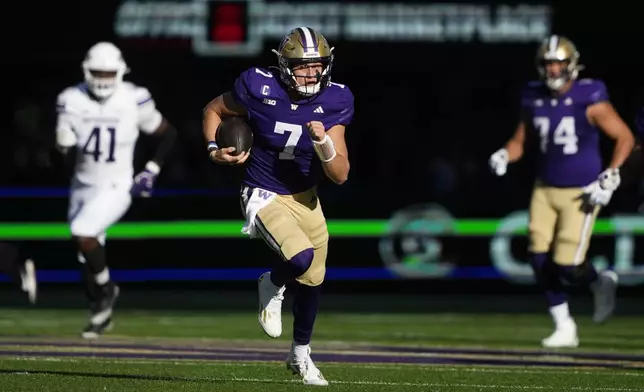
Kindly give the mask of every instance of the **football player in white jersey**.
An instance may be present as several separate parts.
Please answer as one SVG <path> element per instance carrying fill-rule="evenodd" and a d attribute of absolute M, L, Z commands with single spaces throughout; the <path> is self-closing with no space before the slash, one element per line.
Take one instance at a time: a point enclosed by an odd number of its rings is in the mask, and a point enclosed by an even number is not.
<path fill-rule="evenodd" d="M 172 148 L 177 132 L 156 108 L 149 90 L 122 80 L 128 69 L 119 49 L 110 42 L 99 42 L 90 48 L 82 65 L 85 82 L 66 89 L 58 95 L 57 106 L 58 116 L 56 132 L 58 149 L 64 153 L 74 149 L 75 162 L 70 194 L 68 217 L 73 239 L 77 245 L 80 261 L 83 265 L 83 279 L 90 306 L 90 322 L 81 335 L 89 339 L 97 337 L 112 326 L 112 308 L 119 293 L 119 288 L 111 279 L 107 265 L 104 245 L 106 230 L 120 219 L 129 209 L 132 196 L 150 197 L 155 180 L 159 173 L 165 157 Z M 135 146 L 141 130 L 145 134 L 159 136 L 159 142 L 155 157 L 146 163 L 144 171 L 134 176 L 133 162 Z"/>

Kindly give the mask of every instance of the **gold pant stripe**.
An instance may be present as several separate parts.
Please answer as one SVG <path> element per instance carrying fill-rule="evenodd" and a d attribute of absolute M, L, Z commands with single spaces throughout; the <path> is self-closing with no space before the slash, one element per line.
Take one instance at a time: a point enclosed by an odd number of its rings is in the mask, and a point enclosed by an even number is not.
<path fill-rule="evenodd" d="M 584 217 L 582 228 L 579 239 L 579 243 L 576 250 L 574 258 L 574 265 L 580 265 L 585 259 L 585 250 L 587 249 L 590 238 L 590 235 L 593 229 L 594 214 L 592 213 L 586 213 Z"/>

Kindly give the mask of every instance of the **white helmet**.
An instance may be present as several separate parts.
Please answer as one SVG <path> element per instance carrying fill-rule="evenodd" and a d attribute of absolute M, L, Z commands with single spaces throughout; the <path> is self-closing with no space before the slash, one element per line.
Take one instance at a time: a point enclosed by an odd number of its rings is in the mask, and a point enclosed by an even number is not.
<path fill-rule="evenodd" d="M 86 57 L 82 64 L 85 80 L 91 93 L 97 97 L 103 99 L 109 97 L 117 88 L 122 83 L 124 75 L 129 71 L 120 51 L 115 45 L 109 42 L 99 42 L 92 46 L 87 53 Z"/>

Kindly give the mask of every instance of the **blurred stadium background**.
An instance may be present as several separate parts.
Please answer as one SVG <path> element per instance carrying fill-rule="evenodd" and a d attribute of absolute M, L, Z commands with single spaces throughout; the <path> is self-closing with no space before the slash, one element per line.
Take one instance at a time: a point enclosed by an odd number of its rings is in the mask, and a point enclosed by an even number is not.
<path fill-rule="evenodd" d="M 527 207 L 534 174 L 530 155 L 500 180 L 488 172 L 487 159 L 512 133 L 518 119 L 518 98 L 521 85 L 537 76 L 533 62 L 537 43 L 551 32 L 568 36 L 576 43 L 587 69 L 582 76 L 605 79 L 614 105 L 629 124 L 640 106 L 644 59 L 638 44 L 643 36 L 635 8 L 565 2 L 352 2 L 171 0 L 79 2 L 71 1 L 11 3 L 11 24 L 3 24 L 3 94 L 0 163 L 0 239 L 12 240 L 37 263 L 41 283 L 39 304 L 30 308 L 21 294 L 4 283 L 0 300 L 0 370 L 15 390 L 49 385 L 51 390 L 70 390 L 48 379 L 68 376 L 71 390 L 82 390 L 89 376 L 121 390 L 165 390 L 167 383 L 186 382 L 185 390 L 201 390 L 216 381 L 223 390 L 260 390 L 263 381 L 282 382 L 286 376 L 261 365 L 220 367 L 212 374 L 169 367 L 165 375 L 142 361 L 126 369 L 122 355 L 100 365 L 102 345 L 86 347 L 87 372 L 39 361 L 19 361 L 37 353 L 14 340 L 21 336 L 73 342 L 86 317 L 79 274 L 66 223 L 68 172 L 54 150 L 55 97 L 64 87 L 82 80 L 80 64 L 88 48 L 98 40 L 111 40 L 121 48 L 132 71 L 127 78 L 150 89 L 160 109 L 179 130 L 179 141 L 161 176 L 154 198 L 135 201 L 125 220 L 111 230 L 107 248 L 112 275 L 124 290 L 117 306 L 113 341 L 170 337 L 215 342 L 263 339 L 254 317 L 256 279 L 274 257 L 262 243 L 243 238 L 237 198 L 239 171 L 209 163 L 201 133 L 201 110 L 210 99 L 227 90 L 240 72 L 248 67 L 274 65 L 272 49 L 293 26 L 308 25 L 324 33 L 335 48 L 334 80 L 349 85 L 356 98 L 356 117 L 346 134 L 353 168 L 348 182 L 340 187 L 327 182 L 319 188 L 331 234 L 329 266 L 317 340 L 459 347 L 466 346 L 538 349 L 539 340 L 549 332 L 550 321 L 525 261 Z M 613 268 L 620 274 L 619 309 L 612 325 L 589 325 L 590 295 L 575 291 L 572 310 L 582 318 L 582 350 L 643 352 L 644 216 L 639 211 L 644 195 L 644 184 L 637 181 L 624 186 L 600 216 L 589 255 L 598 268 Z M 512 372 L 483 377 L 459 367 L 452 373 L 427 368 L 422 371 L 385 367 L 378 373 L 357 365 L 354 372 L 340 366 L 325 373 L 337 389 L 454 390 L 521 389 L 560 390 L 562 379 L 569 385 L 596 390 L 638 390 L 638 379 L 619 373 L 549 372 L 547 380 Z M 624 356 L 615 367 L 640 368 L 644 359 Z M 34 380 L 14 375 L 22 371 L 41 375 Z M 143 155 L 149 147 L 143 137 L 137 147 Z M 537 362 L 517 363 L 536 372 Z M 59 358 L 60 346 L 45 358 Z M 277 358 L 257 356 L 256 360 L 273 361 Z"/>

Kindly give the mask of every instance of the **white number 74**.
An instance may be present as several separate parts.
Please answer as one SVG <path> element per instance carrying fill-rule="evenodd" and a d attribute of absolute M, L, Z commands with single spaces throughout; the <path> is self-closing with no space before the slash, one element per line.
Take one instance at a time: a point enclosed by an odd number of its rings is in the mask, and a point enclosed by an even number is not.
<path fill-rule="evenodd" d="M 572 155 L 578 153 L 578 136 L 576 135 L 575 118 L 572 116 L 564 116 L 561 120 L 553 132 L 553 141 L 555 145 L 563 145 L 563 153 L 566 155 Z M 547 117 L 534 117 L 534 126 L 539 130 L 541 141 L 541 151 L 545 153 L 547 151 L 550 127 L 550 119 Z"/>

